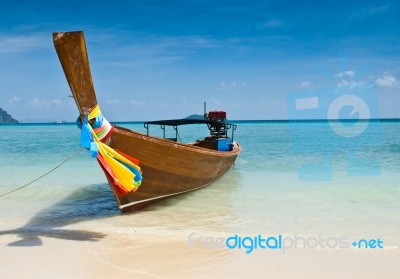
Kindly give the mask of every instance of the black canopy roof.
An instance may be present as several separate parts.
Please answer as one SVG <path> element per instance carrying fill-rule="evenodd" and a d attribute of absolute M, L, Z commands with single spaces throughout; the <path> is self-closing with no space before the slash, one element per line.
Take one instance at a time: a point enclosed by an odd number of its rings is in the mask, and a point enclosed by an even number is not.
<path fill-rule="evenodd" d="M 235 124 L 224 122 L 214 121 L 206 119 L 173 119 L 171 120 L 164 120 L 152 121 L 144 122 L 145 125 L 150 124 L 160 125 L 171 126 L 176 126 L 192 124 L 211 124 L 222 125 L 220 124 L 227 125 L 233 125 Z"/>

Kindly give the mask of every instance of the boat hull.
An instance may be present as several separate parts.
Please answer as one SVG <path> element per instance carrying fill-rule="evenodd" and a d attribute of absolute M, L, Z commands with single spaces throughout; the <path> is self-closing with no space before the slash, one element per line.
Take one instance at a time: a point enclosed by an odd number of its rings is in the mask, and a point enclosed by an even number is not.
<path fill-rule="evenodd" d="M 124 213 L 134 211 L 148 205 L 165 198 L 176 195 L 199 189 L 213 182 L 229 170 L 234 163 L 238 154 L 240 153 L 240 148 L 238 145 L 233 151 L 227 152 L 216 151 L 185 144 L 179 143 L 147 135 L 116 126 L 112 138 L 112 147 L 140 160 L 140 164 L 144 178 L 142 184 L 137 191 L 129 193 L 122 197 L 117 197 L 120 210 Z M 108 177 L 112 187 L 112 180 Z"/>
<path fill-rule="evenodd" d="M 225 173 L 234 163 L 241 149 L 239 145 L 235 144 L 232 151 L 224 152 L 176 142 L 147 135 L 116 126 L 110 142 L 110 146 L 140 160 L 140 164 L 143 174 L 143 181 L 139 189 L 120 197 L 115 190 L 114 180 L 107 171 L 103 169 L 113 190 L 120 209 L 124 213 L 132 211 L 168 197 L 195 190 L 210 184 Z M 93 84 L 83 32 L 59 32 L 53 34 L 54 45 L 82 120 L 88 115 L 97 104 L 97 100 Z"/>

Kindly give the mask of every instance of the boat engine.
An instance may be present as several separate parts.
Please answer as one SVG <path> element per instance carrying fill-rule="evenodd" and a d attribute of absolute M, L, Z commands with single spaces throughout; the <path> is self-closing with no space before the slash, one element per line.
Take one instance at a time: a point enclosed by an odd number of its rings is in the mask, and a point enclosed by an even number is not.
<path fill-rule="evenodd" d="M 207 115 L 208 120 L 212 121 L 212 123 L 209 123 L 208 126 L 210 133 L 211 136 L 222 137 L 227 137 L 227 125 L 225 124 L 226 116 L 226 112 L 224 111 L 210 111 Z"/>
<path fill-rule="evenodd" d="M 233 151 L 233 138 L 234 130 L 236 130 L 236 125 L 231 123 L 226 122 L 227 118 L 227 113 L 224 111 L 212 111 L 206 112 L 206 103 L 204 103 L 204 120 L 206 120 L 207 125 L 211 135 L 198 142 L 198 146 L 220 151 Z M 232 128 L 232 136 L 228 138 L 228 131 Z"/>

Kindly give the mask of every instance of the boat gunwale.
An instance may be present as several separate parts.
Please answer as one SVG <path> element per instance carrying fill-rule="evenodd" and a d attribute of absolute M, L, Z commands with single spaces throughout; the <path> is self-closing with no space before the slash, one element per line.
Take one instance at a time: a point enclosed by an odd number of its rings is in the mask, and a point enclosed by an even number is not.
<path fill-rule="evenodd" d="M 118 130 L 122 130 L 122 131 L 134 134 L 143 137 L 143 140 L 148 140 L 154 143 L 161 144 L 167 146 L 171 146 L 177 148 L 178 146 L 183 149 L 194 152 L 201 153 L 213 156 L 225 157 L 229 157 L 236 156 L 243 150 L 240 144 L 236 142 L 237 147 L 231 151 L 222 151 L 214 150 L 193 145 L 189 143 L 185 143 L 177 142 L 162 138 L 145 134 L 140 132 L 123 127 L 114 124 L 115 130 L 113 131 L 118 133 Z"/>

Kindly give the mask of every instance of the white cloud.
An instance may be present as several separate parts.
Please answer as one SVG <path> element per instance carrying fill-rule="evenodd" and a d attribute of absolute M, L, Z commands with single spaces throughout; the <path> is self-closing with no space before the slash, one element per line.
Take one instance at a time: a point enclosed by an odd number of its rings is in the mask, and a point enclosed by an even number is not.
<path fill-rule="evenodd" d="M 355 72 L 352 70 L 347 70 L 349 71 L 341 72 L 335 75 L 335 78 L 341 79 L 346 78 L 351 78 L 355 76 Z"/>
<path fill-rule="evenodd" d="M 304 81 L 297 85 L 298 88 L 307 88 L 311 87 L 311 82 L 307 81 Z"/>
<path fill-rule="evenodd" d="M 7 101 L 11 104 L 17 103 L 21 101 L 21 98 L 19 97 L 14 96 Z"/>
<path fill-rule="evenodd" d="M 390 7 L 390 3 L 387 3 L 387 4 L 379 6 L 377 6 L 373 7 L 368 10 L 369 14 L 375 14 L 387 11 Z"/>
<path fill-rule="evenodd" d="M 45 100 L 44 99 L 35 97 L 35 98 L 32 99 L 29 103 L 30 105 L 34 107 L 48 106 L 51 104 Z"/>
<path fill-rule="evenodd" d="M 246 86 L 247 84 L 247 83 L 243 81 L 241 82 L 232 82 L 228 83 L 224 82 L 220 82 L 215 88 L 217 90 L 226 90 L 237 89 L 237 88 Z"/>
<path fill-rule="evenodd" d="M 50 104 L 58 106 L 60 106 L 64 103 L 59 99 L 54 99 L 50 101 Z"/>
<path fill-rule="evenodd" d="M 181 104 L 186 105 L 190 102 L 186 99 L 188 98 L 183 97 L 181 102 L 179 103 Z"/>
<path fill-rule="evenodd" d="M 48 42 L 48 36 L 42 34 L 20 35 L 16 36 L 10 35 L 0 35 L 0 53 L 6 53 L 27 52 L 37 50 L 43 48 L 48 48 L 52 46 Z"/>
<path fill-rule="evenodd" d="M 215 97 L 212 97 L 210 98 L 213 105 L 217 105 L 221 104 L 221 101 Z"/>
<path fill-rule="evenodd" d="M 91 39 L 96 45 L 104 47 L 111 51 L 102 54 L 102 56 L 110 56 L 111 59 L 104 59 L 108 65 L 113 67 L 142 68 L 150 66 L 172 64 L 178 61 L 193 57 L 197 52 L 218 51 L 224 52 L 231 51 L 235 54 L 240 55 L 252 47 L 254 41 L 258 41 L 258 38 L 229 37 L 223 38 L 218 38 L 211 36 L 192 35 L 182 36 L 172 36 L 157 34 L 140 34 L 135 32 L 123 31 L 119 29 L 111 29 L 97 34 L 96 38 Z M 269 36 L 267 40 L 276 42 L 277 41 L 287 40 L 287 38 L 282 36 Z"/>
<path fill-rule="evenodd" d="M 352 79 L 356 76 L 356 75 L 355 71 L 351 70 L 346 70 L 348 71 L 341 72 L 335 75 L 334 77 L 338 80 L 337 87 L 338 90 L 350 90 L 354 89 L 365 88 L 371 86 L 371 84 L 365 81 L 356 81 Z"/>
<path fill-rule="evenodd" d="M 145 101 L 138 100 L 132 99 L 134 100 L 130 100 L 130 102 L 133 106 L 138 107 L 146 105 L 148 103 Z"/>
<path fill-rule="evenodd" d="M 108 105 L 109 104 L 114 105 L 120 104 L 122 102 L 120 100 L 113 98 L 115 99 L 107 100 Z"/>
<path fill-rule="evenodd" d="M 378 6 L 374 6 L 360 9 L 350 16 L 351 19 L 355 19 L 362 20 L 370 16 L 381 13 L 385 12 L 390 9 L 390 3 L 386 3 L 388 4 Z"/>
<path fill-rule="evenodd" d="M 356 81 L 350 80 L 350 81 L 342 79 L 338 82 L 337 87 L 339 89 L 353 89 L 365 87 L 367 86 L 367 83 L 363 81 Z"/>
<path fill-rule="evenodd" d="M 43 98 L 39 98 L 35 97 L 28 103 L 33 107 L 44 107 L 55 106 L 59 107 L 63 105 L 64 105 L 63 101 L 59 99 L 57 99 L 47 100 Z"/>
<path fill-rule="evenodd" d="M 180 101 L 175 104 L 181 108 L 185 108 L 186 109 L 190 107 L 190 103 L 188 99 L 184 97 L 182 97 Z"/>
<path fill-rule="evenodd" d="M 279 27 L 283 25 L 283 22 L 279 20 L 273 19 L 271 19 L 266 22 L 265 21 L 264 27 L 269 28 L 274 28 Z"/>
<path fill-rule="evenodd" d="M 225 49 L 232 45 L 240 44 L 241 42 L 234 42 L 227 39 L 221 40 L 205 36 L 169 36 L 153 35 L 141 36 L 129 34 L 120 33 L 120 37 L 115 34 L 104 34 L 96 40 L 99 45 L 103 44 L 110 49 L 110 42 L 117 42 L 112 46 L 113 50 L 112 52 L 113 61 L 108 64 L 112 66 L 135 68 L 140 68 L 150 66 L 148 65 L 169 64 L 184 59 L 199 51 L 203 51 L 209 49 Z M 123 37 L 125 42 L 119 43 L 121 37 Z"/>
<path fill-rule="evenodd" d="M 387 73 L 382 77 L 377 79 L 375 82 L 377 86 L 392 88 L 399 86 L 399 82 L 396 77 L 393 76 Z"/>

